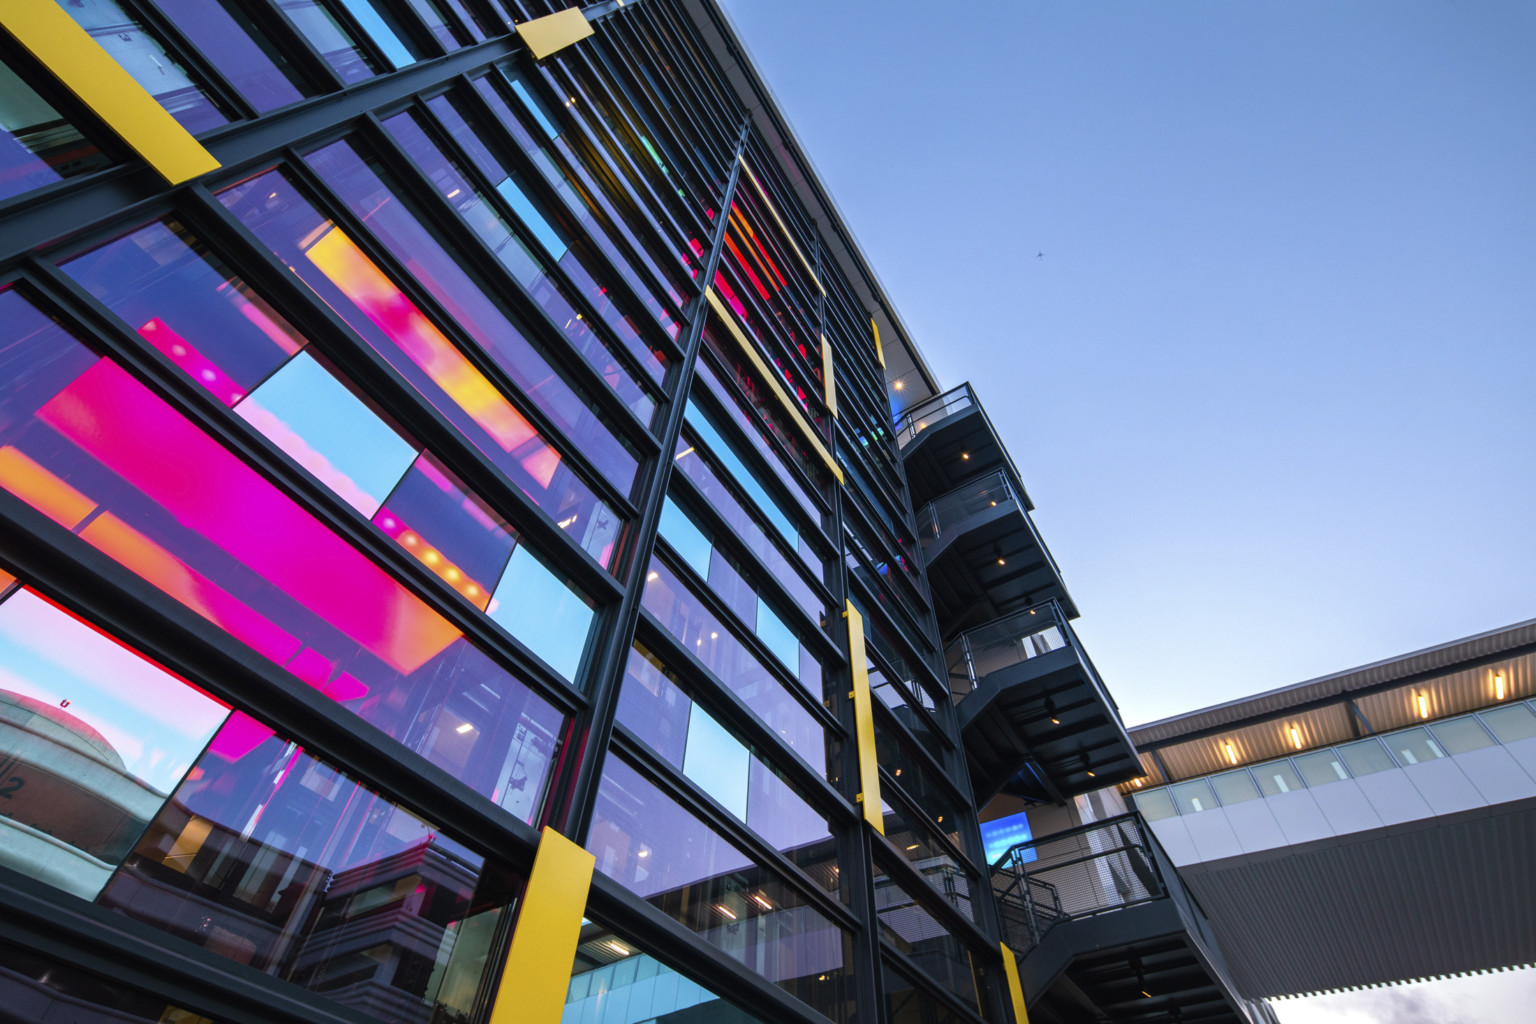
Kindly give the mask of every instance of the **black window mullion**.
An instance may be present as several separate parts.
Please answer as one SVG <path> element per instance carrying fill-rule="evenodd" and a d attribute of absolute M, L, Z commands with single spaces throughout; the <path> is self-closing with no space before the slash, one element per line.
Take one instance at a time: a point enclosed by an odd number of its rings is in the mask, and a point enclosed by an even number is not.
<path fill-rule="evenodd" d="M 217 63 L 182 33 L 175 20 L 163 14 L 154 3 L 137 0 L 116 0 L 130 16 L 137 18 L 140 22 L 190 74 L 191 78 L 204 89 L 224 113 L 233 115 L 232 121 L 248 120 L 258 116 L 258 112 L 220 71 Z M 212 131 L 227 130 L 226 126 Z M 218 0 L 203 0 L 210 3 Z"/>
<path fill-rule="evenodd" d="M 366 117 L 368 148 L 381 160 L 396 184 L 416 197 L 422 222 L 435 237 L 449 241 L 447 247 L 461 258 L 476 277 L 496 284 L 486 293 L 502 300 L 498 305 L 510 305 L 507 298 L 514 295 L 519 301 L 511 310 L 515 324 L 525 327 L 538 348 L 565 381 L 579 385 L 579 391 L 602 408 L 601 421 L 619 429 L 614 432 L 636 450 L 637 462 L 656 454 L 655 438 L 585 358 L 579 354 L 539 306 L 431 182 L 425 171 L 408 155 L 374 113 Z M 492 203 L 511 229 L 526 241 L 540 264 L 562 287 L 561 292 L 569 297 L 572 290 L 564 275 L 544 255 L 535 238 L 523 238 L 521 221 L 500 203 Z M 593 329 L 607 330 L 600 320 L 593 321 Z M 462 165 L 457 169 L 465 175 L 469 169 Z"/>
<path fill-rule="evenodd" d="M 562 456 L 580 467 L 582 480 L 627 520 L 636 515 L 630 495 L 620 493 L 605 476 L 588 463 L 580 448 L 549 420 L 548 416 L 460 324 L 381 242 L 375 240 L 365 224 L 342 202 L 334 197 L 325 182 L 310 168 L 299 153 L 289 151 L 284 167 L 291 179 L 296 180 L 321 213 L 346 232 L 349 237 L 436 326 L 453 341 L 456 348 L 517 409 Z M 324 147 L 325 141 L 304 147 L 311 151 Z"/>

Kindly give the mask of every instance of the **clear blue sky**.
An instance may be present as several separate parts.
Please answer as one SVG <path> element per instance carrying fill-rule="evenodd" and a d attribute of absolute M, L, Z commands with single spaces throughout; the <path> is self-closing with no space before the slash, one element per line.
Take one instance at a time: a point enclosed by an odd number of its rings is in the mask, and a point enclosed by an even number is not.
<path fill-rule="evenodd" d="M 1013 451 L 1038 509 L 1035 515 L 1083 614 L 1077 628 L 1131 725 L 1536 617 L 1536 3 L 1438 0 L 1095 0 L 945 4 L 851 0 L 723 0 L 941 383 L 972 380 Z"/>

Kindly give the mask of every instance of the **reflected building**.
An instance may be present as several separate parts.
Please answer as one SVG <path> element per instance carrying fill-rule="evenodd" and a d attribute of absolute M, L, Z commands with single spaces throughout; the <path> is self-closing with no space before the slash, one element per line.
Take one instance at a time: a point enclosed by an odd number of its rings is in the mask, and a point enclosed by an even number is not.
<path fill-rule="evenodd" d="M 1110 696 L 1070 626 L 1078 609 L 1033 521 L 1023 477 L 972 387 L 941 388 L 725 14 L 714 0 L 607 0 L 578 8 L 514 0 L 20 0 L 0 6 L 0 899 L 0 985 L 38 1019 L 443 1024 L 789 1021 L 803 1024 L 1264 1019 L 1234 994 L 1205 921 L 1136 817 L 1088 833 L 1079 800 L 1143 772 Z"/>

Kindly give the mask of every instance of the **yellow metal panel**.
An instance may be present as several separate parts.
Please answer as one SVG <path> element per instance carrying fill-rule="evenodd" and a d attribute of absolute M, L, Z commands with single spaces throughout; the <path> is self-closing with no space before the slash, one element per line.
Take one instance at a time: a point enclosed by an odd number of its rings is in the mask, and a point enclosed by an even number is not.
<path fill-rule="evenodd" d="M 595 856 L 547 826 L 543 830 L 496 995 L 489 1024 L 559 1024 L 564 1009 L 595 861 Z"/>
<path fill-rule="evenodd" d="M 877 831 L 884 835 L 882 806 L 874 730 L 871 691 L 868 676 L 863 618 L 850 601 L 846 605 L 845 615 L 848 621 L 853 688 L 851 696 L 854 704 L 861 790 L 859 797 L 865 820 Z"/>
<path fill-rule="evenodd" d="M 515 29 L 536 59 L 542 59 L 594 34 L 593 27 L 579 8 L 572 8 L 516 25 Z"/>
<path fill-rule="evenodd" d="M 874 338 L 876 354 L 878 365 L 884 368 L 885 364 L 883 356 L 883 349 L 877 324 L 872 316 L 870 322 Z"/>
<path fill-rule="evenodd" d="M 814 283 L 823 295 L 827 294 L 810 262 L 798 246 L 793 235 L 788 228 L 763 187 L 743 157 L 738 155 L 739 163 L 770 213 L 778 225 L 781 232 L 799 259 Z"/>
<path fill-rule="evenodd" d="M 829 451 L 805 416 L 770 370 L 755 346 L 742 330 L 731 311 L 710 288 L 706 288 L 705 295 L 711 307 L 736 341 L 748 359 L 778 399 L 792 420 L 829 469 L 839 484 L 844 483 L 844 475 Z"/>
<path fill-rule="evenodd" d="M 1015 954 L 1006 944 L 1001 944 L 1004 967 L 1015 1020 L 1015 1024 L 1028 1024 L 1028 1017 Z"/>
<path fill-rule="evenodd" d="M 220 163 L 53 0 L 0 0 L 0 24 L 108 127 L 174 186 L 218 168 Z"/>
<path fill-rule="evenodd" d="M 825 401 L 830 413 L 836 419 L 838 415 L 835 381 L 834 359 L 831 346 L 824 333 L 821 337 L 821 345 L 823 361 L 823 374 L 825 397 Z"/>

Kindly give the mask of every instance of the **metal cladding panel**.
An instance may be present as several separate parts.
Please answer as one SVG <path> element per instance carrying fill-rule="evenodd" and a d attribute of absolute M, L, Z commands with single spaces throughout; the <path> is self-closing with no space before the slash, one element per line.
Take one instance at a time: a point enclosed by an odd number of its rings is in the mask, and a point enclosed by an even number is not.
<path fill-rule="evenodd" d="M 1536 958 L 1536 873 L 1530 870 L 1529 851 L 1536 847 L 1536 800 L 1502 814 L 1468 813 L 1457 820 L 1405 831 L 1380 829 L 1294 848 L 1182 866 L 1180 874 L 1206 910 L 1239 992 L 1246 997 L 1274 997 L 1525 964 Z"/>
<path fill-rule="evenodd" d="M 1139 746 L 1174 740 L 1184 735 L 1243 722 L 1250 719 L 1284 713 L 1288 709 L 1316 702 L 1442 670 L 1451 675 L 1461 664 L 1536 645 L 1536 620 L 1530 620 L 1504 628 L 1409 654 L 1171 718 L 1139 726 L 1130 735 Z M 1529 697 L 1536 693 L 1536 655 L 1527 653 L 1515 660 L 1522 662 L 1509 697 Z M 1492 703 L 1491 698 L 1483 696 L 1464 710 Z M 1378 732 L 1393 726 L 1372 722 Z M 1433 717 L 1454 713 L 1454 709 L 1436 712 Z M 1483 680 L 1467 680 L 1468 687 Z"/>

